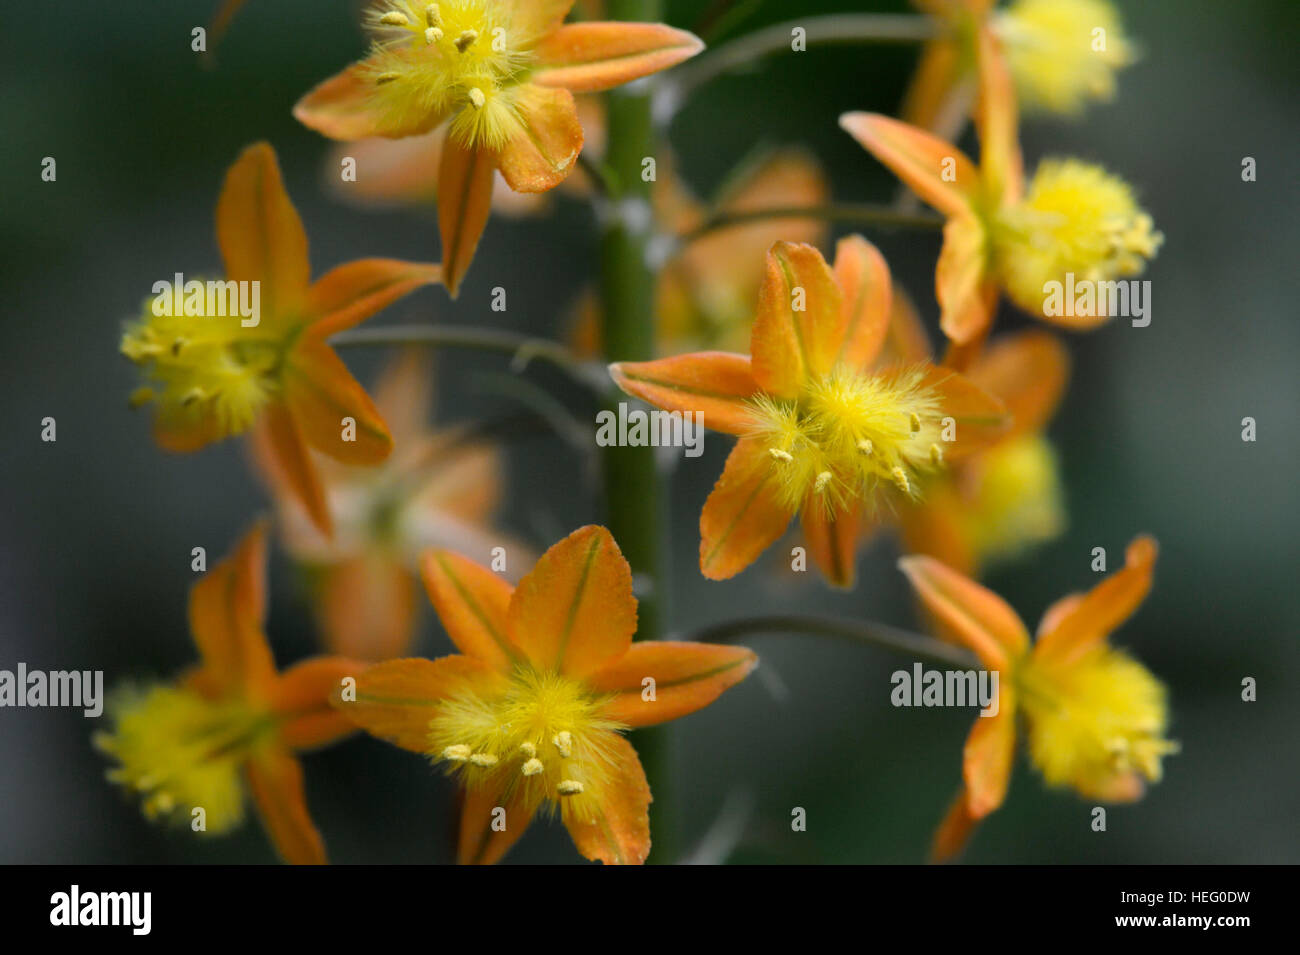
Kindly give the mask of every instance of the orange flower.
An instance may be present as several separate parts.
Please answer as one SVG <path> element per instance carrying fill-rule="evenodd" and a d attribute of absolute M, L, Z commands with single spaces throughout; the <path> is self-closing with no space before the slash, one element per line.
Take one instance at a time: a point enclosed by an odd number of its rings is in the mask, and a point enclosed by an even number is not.
<path fill-rule="evenodd" d="M 368 732 L 443 764 L 465 787 L 458 855 L 460 863 L 495 863 L 518 840 L 538 810 L 558 811 L 581 854 L 611 864 L 640 864 L 650 851 L 649 789 L 636 752 L 620 731 L 661 723 L 696 711 L 744 678 L 758 662 L 752 651 L 736 647 L 656 641 L 632 642 L 637 612 L 629 567 L 607 529 L 588 525 L 551 547 L 515 589 L 487 569 L 449 551 L 430 551 L 422 568 L 431 600 L 459 653 L 435 660 L 407 659 L 377 664 L 359 678 L 355 702 L 336 702 L 341 711 Z"/>
<path fill-rule="evenodd" d="M 1063 529 L 1065 520 L 1054 452 L 1042 432 L 1064 393 L 1069 369 L 1069 354 L 1054 335 L 1033 330 L 1000 337 L 975 359 L 966 372 L 972 382 L 1005 404 L 1012 426 L 992 444 L 924 482 L 921 501 L 902 503 L 895 515 L 908 553 L 928 554 L 964 574 L 974 576 L 985 564 L 1017 555 L 1031 545 L 1055 538 Z M 892 322 L 900 360 L 917 361 L 931 359 L 925 332 L 911 305 L 903 295 L 896 295 Z"/>
<path fill-rule="evenodd" d="M 353 468 L 322 458 L 316 461 L 335 531 L 332 538 L 322 535 L 304 511 L 263 434 L 254 444 L 254 462 L 277 502 L 282 534 L 289 552 L 311 571 L 312 594 L 326 649 L 364 660 L 389 659 L 407 652 L 416 627 L 418 555 L 429 547 L 444 547 L 487 555 L 493 546 L 505 545 L 513 556 L 523 550 L 489 529 L 486 523 L 500 496 L 502 461 L 497 448 L 457 431 L 431 432 L 427 426 L 433 382 L 427 357 L 410 349 L 396 356 L 375 387 L 375 403 L 392 430 L 396 451 L 381 468 Z"/>
<path fill-rule="evenodd" d="M 1002 404 L 953 371 L 923 361 L 880 368 L 875 365 L 887 338 L 891 293 L 889 270 L 877 249 L 858 235 L 839 241 L 833 271 L 814 247 L 778 242 L 770 249 L 751 339 L 751 356 L 722 352 L 703 352 L 646 362 L 611 365 L 611 375 L 624 391 L 671 412 L 697 412 L 707 428 L 741 437 L 701 514 L 701 571 L 711 579 L 726 579 L 747 567 L 780 536 L 795 513 L 801 513 L 805 536 L 820 567 L 833 585 L 852 586 L 856 544 L 873 518 L 876 502 L 891 495 L 916 496 L 919 478 L 991 441 L 1006 423 Z"/>
<path fill-rule="evenodd" d="M 285 861 L 296 864 L 325 864 L 325 849 L 306 807 L 301 766 L 293 752 L 330 744 L 355 729 L 327 703 L 345 678 L 358 676 L 366 665 L 339 657 L 315 657 L 278 674 L 263 629 L 266 599 L 264 526 L 258 524 L 240 543 L 232 555 L 216 566 L 192 588 L 189 604 L 190 627 L 203 662 L 174 685 L 127 692 L 114 704 L 114 730 L 96 735 L 96 747 L 119 763 L 108 777 L 141 798 L 144 813 L 212 836 L 227 832 L 242 823 L 247 788 L 275 849 Z"/>
<path fill-rule="evenodd" d="M 392 439 L 375 406 L 327 343 L 329 336 L 352 327 L 418 287 L 439 281 L 438 266 L 388 259 L 361 259 L 337 267 L 311 284 L 303 225 L 284 189 L 274 150 L 264 142 L 248 147 L 229 171 L 217 206 L 217 232 L 228 282 L 196 282 L 186 282 L 185 308 L 177 312 L 168 293 L 158 296 L 146 316 L 126 329 L 120 350 L 144 370 L 148 384 L 133 395 L 133 404 L 156 402 L 155 438 L 166 451 L 189 452 L 259 425 L 288 482 L 322 532 L 331 533 L 330 517 L 308 449 L 313 448 L 344 463 L 373 467 L 391 452 Z M 260 313 L 247 318 L 216 301 L 213 288 L 234 288 L 236 283 L 250 289 L 249 298 L 260 303 Z"/>
<path fill-rule="evenodd" d="M 1151 537 L 1137 537 L 1127 549 L 1126 566 L 1084 595 L 1074 594 L 1057 601 L 1044 615 L 1033 647 L 1021 619 L 1000 597 L 928 556 L 905 557 L 899 563 L 943 635 L 972 649 L 987 669 L 1000 673 L 997 715 L 977 719 L 963 751 L 963 789 L 937 832 L 934 849 L 937 860 L 959 853 L 976 823 L 1000 806 L 1007 791 L 1014 757 L 1017 717 L 1024 723 L 1030 757 L 1050 785 L 1071 787 L 1086 798 L 1120 803 L 1140 798 L 1147 782 L 1160 780 L 1162 757 L 1177 751 L 1177 745 L 1163 738 L 1168 721 L 1164 687 L 1139 662 L 1107 644 L 1107 636 L 1132 615 L 1150 590 L 1157 548 Z"/>
<path fill-rule="evenodd" d="M 943 246 L 936 270 L 936 294 L 942 309 L 941 327 L 949 339 L 973 353 L 990 328 L 1001 289 L 1022 309 L 1047 321 L 1078 330 L 1094 328 L 1112 317 L 1102 308 L 1084 316 L 1071 309 L 1048 308 L 1049 282 L 1073 289 L 1074 281 L 1107 282 L 1140 274 L 1163 240 L 1149 216 L 1137 205 L 1129 185 L 1099 167 L 1071 159 L 1042 161 L 1026 189 L 1017 137 L 1016 99 L 997 40 L 986 27 L 978 33 L 979 98 L 975 115 L 982 151 L 979 167 L 954 146 L 910 125 L 877 114 L 849 113 L 841 116 L 840 125 L 925 200 L 947 217 Z"/>
<path fill-rule="evenodd" d="M 315 88 L 295 106 L 294 115 L 306 125 L 334 139 L 351 140 L 377 136 L 397 138 L 426 133 L 447 122 L 448 131 L 438 174 L 439 216 L 446 286 L 455 296 L 487 221 L 495 169 L 499 169 L 512 190 L 531 194 L 552 189 L 570 175 L 584 140 L 572 93 L 603 91 L 670 67 L 698 53 L 703 45 L 694 35 L 659 24 L 599 22 L 563 23 L 574 0 L 446 0 L 428 5 L 421 0 L 385 0 L 369 17 L 377 40 L 370 56 Z"/>

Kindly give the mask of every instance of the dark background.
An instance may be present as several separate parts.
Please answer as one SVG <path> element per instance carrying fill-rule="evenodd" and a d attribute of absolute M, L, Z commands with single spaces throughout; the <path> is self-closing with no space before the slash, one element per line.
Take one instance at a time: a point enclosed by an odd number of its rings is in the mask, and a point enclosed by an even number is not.
<path fill-rule="evenodd" d="M 1071 342 L 1076 375 L 1051 432 L 1062 453 L 1071 524 L 1060 540 L 989 578 L 1031 624 L 1057 595 L 1091 586 L 1090 548 L 1106 546 L 1114 567 L 1132 535 L 1149 530 L 1162 543 L 1155 592 L 1118 638 L 1170 686 L 1174 736 L 1184 747 L 1143 803 L 1110 809 L 1108 833 L 1089 830 L 1089 805 L 1068 793 L 1049 792 L 1021 760 L 1007 805 L 984 826 L 967 858 L 985 862 L 1300 862 L 1297 834 L 1297 495 L 1296 134 L 1294 0 L 1126 0 L 1119 6 L 1145 57 L 1121 76 L 1119 97 L 1076 122 L 1027 121 L 1022 135 L 1029 165 L 1048 152 L 1095 158 L 1136 184 L 1167 241 L 1152 269 L 1153 324 L 1140 330 L 1119 322 Z M 168 676 L 194 658 L 184 616 L 192 546 L 223 554 L 266 503 L 235 441 L 186 457 L 165 456 L 149 440 L 147 415 L 126 408 L 136 371 L 116 353 L 120 331 L 159 276 L 216 271 L 213 208 L 223 173 L 245 144 L 264 137 L 274 144 L 312 244 L 313 273 L 366 254 L 437 260 L 436 230 L 429 212 L 368 213 L 338 204 L 320 188 L 326 143 L 289 115 L 299 95 L 364 52 L 354 5 L 346 0 L 250 0 L 207 68 L 190 49 L 190 28 L 206 23 L 216 1 L 70 0 L 54 11 L 7 3 L 0 14 L 0 96 L 4 341 L 0 364 L 7 438 L 0 451 L 0 668 L 104 669 L 106 681 Z M 751 805 L 733 860 L 770 862 L 918 862 L 955 788 L 970 711 L 891 709 L 889 673 L 909 661 L 815 640 L 772 636 L 752 641 L 765 660 L 757 676 L 678 727 L 685 842 L 694 846 L 728 806 Z M 679 119 L 672 138 L 687 180 L 706 193 L 756 144 L 805 143 L 828 166 L 837 200 L 888 199 L 895 183 L 835 125 L 845 109 L 895 110 L 916 53 L 909 47 L 815 47 L 711 84 Z M 208 842 L 154 828 L 107 782 L 79 710 L 0 710 L 0 862 L 272 861 L 258 826 Z M 307 758 L 309 801 L 335 861 L 446 861 L 452 787 L 419 758 L 363 737 Z M 427 289 L 373 321 L 477 322 L 556 335 L 573 298 L 593 276 L 595 253 L 589 208 L 567 198 L 540 220 L 493 219 L 459 302 Z M 877 540 L 863 558 L 857 592 L 831 595 L 817 579 L 773 581 L 770 560 L 729 583 L 707 583 L 696 570 L 698 510 L 731 442 L 714 438 L 672 478 L 674 625 L 680 631 L 738 614 L 803 608 L 913 625 L 892 539 Z M 540 547 L 600 515 L 580 456 L 547 436 L 514 442 L 503 526 Z M 517 408 L 499 392 L 500 358 L 457 355 L 440 376 L 440 415 L 453 421 Z M 282 664 L 313 652 L 309 618 L 282 553 L 275 555 L 269 634 Z M 933 327 L 935 236 L 872 234 Z M 512 854 L 514 861 L 577 860 L 561 826 L 532 831 Z M 767 2 L 741 27 L 872 4 Z M 579 397 L 546 372 L 527 374 L 589 419 Z M 426 614 L 421 651 L 446 653 L 447 638 Z M 671 3 L 670 22 L 693 27 L 703 3 Z M 381 355 L 351 352 L 347 360 L 367 382 Z M 508 285 L 511 309 L 503 316 L 487 308 L 492 286 Z M 38 440 L 44 416 L 58 419 L 58 443 Z M 1240 701 L 1243 676 L 1259 680 L 1259 702 Z M 41 157 L 58 159 L 57 183 L 40 181 Z M 807 808 L 808 832 L 789 831 L 793 806 Z M 1257 158 L 1258 182 L 1241 182 L 1241 157 Z M 1241 442 L 1241 418 L 1258 420 L 1258 442 Z"/>

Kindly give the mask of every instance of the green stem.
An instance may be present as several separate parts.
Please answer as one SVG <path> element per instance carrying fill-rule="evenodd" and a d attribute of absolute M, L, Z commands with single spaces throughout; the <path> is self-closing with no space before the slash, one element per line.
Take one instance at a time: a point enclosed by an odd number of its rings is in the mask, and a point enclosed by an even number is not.
<path fill-rule="evenodd" d="M 933 38 L 941 28 L 932 18 L 917 14 L 847 13 L 802 18 L 772 25 L 745 35 L 705 53 L 675 70 L 664 80 L 655 97 L 655 116 L 664 126 L 698 88 L 733 69 L 750 67 L 762 57 L 780 52 L 793 52 L 794 30 L 801 28 L 806 45 L 878 43 L 918 43 Z"/>
<path fill-rule="evenodd" d="M 655 132 L 651 116 L 651 97 L 645 83 L 613 90 L 607 97 L 608 132 L 607 183 L 609 192 L 600 205 L 600 288 L 602 299 L 602 340 L 609 359 L 629 362 L 653 358 L 655 278 L 649 267 L 647 254 L 653 226 L 649 201 L 651 184 L 642 178 L 643 160 L 656 156 Z M 608 527 L 631 566 L 639 597 L 637 640 L 655 640 L 662 634 L 666 599 L 661 563 L 661 530 L 666 527 L 653 447 L 610 447 L 603 450 L 603 474 Z M 653 844 L 651 862 L 674 861 L 678 853 L 671 738 L 666 727 L 636 732 L 634 740 L 652 789 L 651 828 Z M 661 0 L 609 0 L 607 13 L 610 21 L 659 21 L 662 15 Z M 606 406 L 615 410 L 622 394 L 611 386 L 606 396 Z"/>
<path fill-rule="evenodd" d="M 681 237 L 680 242 L 686 244 L 718 230 L 751 222 L 771 219 L 802 218 L 885 228 L 942 229 L 945 220 L 940 216 L 901 210 L 895 207 L 866 203 L 837 203 L 813 206 L 781 206 L 731 211 L 719 211 L 710 216 L 701 224 Z"/>
<path fill-rule="evenodd" d="M 732 643 L 756 634 L 799 634 L 831 637 L 890 651 L 914 658 L 923 658 L 939 664 L 965 669 L 978 668 L 980 664 L 973 655 L 960 647 L 931 637 L 870 621 L 850 621 L 831 618 L 788 615 L 769 616 L 737 619 L 709 626 L 689 636 L 689 640 L 712 643 Z"/>

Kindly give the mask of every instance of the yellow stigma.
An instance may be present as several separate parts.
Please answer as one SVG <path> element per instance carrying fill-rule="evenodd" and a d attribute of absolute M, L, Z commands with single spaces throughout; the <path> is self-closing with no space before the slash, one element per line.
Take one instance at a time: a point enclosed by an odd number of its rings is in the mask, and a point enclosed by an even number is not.
<path fill-rule="evenodd" d="M 361 69 L 372 81 L 372 104 L 382 116 L 384 125 L 406 129 L 429 128 L 447 118 L 452 136 L 467 148 L 499 149 L 509 138 L 523 131 L 516 103 L 519 89 L 534 58 L 532 51 L 538 38 L 518 36 L 512 30 L 513 5 L 493 0 L 445 0 L 441 4 L 424 5 L 412 0 L 386 0 L 370 16 L 370 26 L 375 35 L 374 50 Z"/>
<path fill-rule="evenodd" d="M 489 695 L 467 692 L 441 700 L 429 725 L 427 752 L 470 786 L 499 785 L 518 792 L 530 809 L 548 808 L 587 816 L 595 810 L 594 798 L 610 781 L 610 772 L 617 760 L 614 744 L 623 726 L 604 717 L 605 698 L 591 694 L 580 682 L 552 673 L 541 673 L 524 666 Z"/>
<path fill-rule="evenodd" d="M 1050 281 L 1066 286 L 1067 274 L 1073 276 L 1073 283 L 1111 281 L 1139 276 L 1164 240 L 1149 217 L 1136 203 L 1130 185 L 1098 166 L 1075 159 L 1045 159 L 1039 166 L 1021 202 L 998 213 L 994 229 L 994 253 L 999 276 L 1010 298 L 1028 312 L 1042 315 Z"/>
<path fill-rule="evenodd" d="M 1135 61 L 1136 53 L 1125 35 L 1117 12 L 1109 0 L 1015 0 L 996 19 L 996 29 L 1001 37 L 1018 97 L 1027 110 L 1078 114 L 1089 100 L 1102 101 L 1113 98 L 1116 85 L 1115 74 Z"/>
<path fill-rule="evenodd" d="M 980 454 L 963 472 L 964 505 L 961 512 L 965 534 L 980 562 L 996 562 L 1017 557 L 1033 546 L 1055 539 L 1066 527 L 1066 516 L 1056 455 L 1048 441 L 1040 435 L 1028 435 L 1001 443 Z"/>
<path fill-rule="evenodd" d="M 1016 683 L 1026 721 L 1030 757 L 1050 785 L 1071 787 L 1086 797 L 1104 798 L 1115 784 L 1134 772 L 1151 782 L 1160 781 L 1162 757 L 1178 752 L 1178 745 L 1164 738 L 1168 718 L 1164 688 L 1146 668 L 1123 652 L 1101 643 L 1080 658 L 1043 661 L 1031 655 L 1018 668 Z"/>
<path fill-rule="evenodd" d="M 252 750 L 274 731 L 275 721 L 267 714 L 241 701 L 210 701 L 194 692 L 172 687 L 157 687 L 141 692 L 130 691 L 113 702 L 113 730 L 95 735 L 95 747 L 120 764 L 108 773 L 109 779 L 140 797 L 145 816 L 179 825 L 191 823 L 193 809 L 202 808 L 207 834 L 225 833 L 242 823 L 244 810 L 242 767 Z"/>
<path fill-rule="evenodd" d="M 230 283 L 187 281 L 186 287 L 193 289 L 183 297 L 185 314 L 154 314 L 157 310 L 175 311 L 171 293 L 164 293 L 146 305 L 143 317 L 127 326 L 120 343 L 121 352 L 140 368 L 148 385 L 132 393 L 132 406 L 155 401 L 159 420 L 170 431 L 208 434 L 213 440 L 243 433 L 278 389 L 278 373 L 284 344 L 265 333 L 265 324 L 244 328 L 239 314 L 215 314 L 230 311 L 228 307 L 214 307 L 220 299 L 207 290 Z"/>
<path fill-rule="evenodd" d="M 857 374 L 839 368 L 822 379 L 810 383 L 795 400 L 763 396 L 751 402 L 753 426 L 749 436 L 761 441 L 768 449 L 781 504 L 793 514 L 812 497 L 832 515 L 856 501 L 873 501 L 878 491 L 891 486 L 912 497 L 917 491 L 913 477 L 936 467 L 930 448 L 941 441 L 942 412 L 938 393 L 923 384 L 927 367 L 916 366 L 877 374 Z"/>

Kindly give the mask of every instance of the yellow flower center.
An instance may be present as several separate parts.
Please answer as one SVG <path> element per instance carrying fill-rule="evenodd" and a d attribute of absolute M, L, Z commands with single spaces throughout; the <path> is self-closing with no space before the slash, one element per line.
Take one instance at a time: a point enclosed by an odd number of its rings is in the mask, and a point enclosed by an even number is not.
<path fill-rule="evenodd" d="M 612 743 L 624 726 L 603 716 L 604 700 L 591 694 L 580 682 L 554 673 L 544 673 L 525 666 L 513 672 L 503 692 L 490 698 L 476 693 L 457 694 L 440 702 L 429 727 L 428 754 L 437 762 L 442 762 L 469 787 L 492 784 L 505 790 L 504 800 L 519 795 L 530 810 L 542 807 L 589 816 L 588 802 L 604 790 L 616 758 Z"/>
<path fill-rule="evenodd" d="M 856 374 L 840 368 L 807 386 L 797 399 L 789 400 L 763 396 L 750 402 L 755 426 L 749 436 L 767 445 L 782 504 L 793 513 L 813 494 L 832 515 L 858 500 L 870 500 L 882 486 L 894 488 L 911 498 L 917 495 L 917 476 L 943 465 L 943 426 L 938 395 L 922 383 L 926 369 L 916 366 L 877 375 Z"/>
<path fill-rule="evenodd" d="M 162 423 L 177 430 L 210 430 L 215 439 L 245 432 L 278 387 L 276 376 L 283 354 L 283 343 L 242 325 L 240 316 L 157 315 L 147 306 L 144 317 L 127 327 L 120 345 L 121 352 L 142 369 L 147 384 L 131 395 L 134 406 L 156 401 Z"/>
<path fill-rule="evenodd" d="M 451 116 L 451 134 L 464 146 L 498 149 L 520 127 L 515 93 L 532 58 L 529 50 L 538 38 L 517 35 L 512 28 L 511 5 L 493 0 L 443 0 L 434 4 L 417 0 L 388 0 L 370 14 L 370 25 L 376 36 L 374 54 L 362 68 L 363 78 L 373 84 L 373 100 L 387 122 L 402 129 L 428 125 L 431 119 Z"/>
<path fill-rule="evenodd" d="M 164 819 L 179 825 L 190 823 L 194 808 L 204 810 L 206 832 L 213 834 L 229 831 L 243 822 L 244 796 L 241 769 L 251 750 L 273 732 L 276 722 L 266 713 L 238 700 L 211 701 L 190 690 L 162 686 L 120 697 L 115 706 L 113 731 L 96 734 L 94 741 L 97 748 L 120 764 L 108 772 L 108 778 L 141 798 L 143 813 L 150 819 Z"/>
<path fill-rule="evenodd" d="M 997 270 L 1009 295 L 1018 305 L 1033 313 L 1042 313 L 1049 281 L 1065 284 L 1068 272 L 1075 281 L 1108 281 L 1140 275 L 1164 239 L 1154 228 L 1152 219 L 1138 206 L 1127 183 L 1098 166 L 1073 159 L 1046 159 L 1039 165 L 1022 202 L 997 212 L 993 230 Z"/>
<path fill-rule="evenodd" d="M 1137 56 L 1124 34 L 1114 6 L 1106 0 L 1016 0 L 996 18 L 996 28 L 1002 39 L 1018 97 L 1027 108 L 1070 114 L 1078 113 L 1088 100 L 1108 100 L 1114 96 L 1116 72 L 1132 63 Z"/>
<path fill-rule="evenodd" d="M 1029 755 L 1050 785 L 1072 787 L 1084 796 L 1104 796 L 1112 782 L 1135 771 L 1153 783 L 1161 778 L 1161 758 L 1178 751 L 1178 744 L 1165 739 L 1167 713 L 1164 688 L 1146 668 L 1126 654 L 1103 643 L 1078 658 L 1063 662 L 1027 657 L 1017 669 L 1016 684 L 1027 727 Z"/>
<path fill-rule="evenodd" d="M 1056 457 L 1050 443 L 1040 435 L 1029 435 L 1001 443 L 983 453 L 972 463 L 973 481 L 962 515 L 971 545 L 982 561 L 997 561 L 1017 556 L 1033 545 L 1055 539 L 1064 528 L 1066 521 Z"/>

